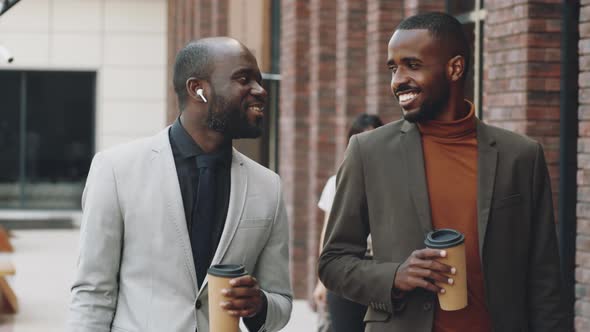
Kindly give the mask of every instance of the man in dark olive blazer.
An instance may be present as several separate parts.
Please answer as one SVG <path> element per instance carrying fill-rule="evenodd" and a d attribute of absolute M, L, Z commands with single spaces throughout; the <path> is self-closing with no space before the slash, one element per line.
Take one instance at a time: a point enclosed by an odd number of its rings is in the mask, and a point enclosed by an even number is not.
<path fill-rule="evenodd" d="M 327 288 L 352 300 L 369 306 L 365 319 L 365 331 L 412 332 L 442 331 L 436 316 L 438 305 L 436 292 L 444 292 L 445 284 L 453 275 L 452 268 L 436 260 L 447 253 L 442 250 L 425 249 L 424 241 L 426 234 L 434 229 L 431 197 L 453 200 L 440 192 L 434 193 L 427 173 L 426 160 L 436 163 L 432 154 L 445 157 L 445 151 L 426 151 L 421 126 L 433 121 L 449 123 L 468 116 L 471 104 L 464 100 L 464 79 L 469 53 L 460 24 L 447 14 L 431 13 L 411 17 L 402 22 L 390 40 L 388 50 L 388 65 L 392 73 L 391 87 L 403 110 L 404 118 L 369 132 L 353 136 L 338 174 L 336 194 L 331 212 L 319 265 L 320 278 Z M 464 200 L 473 206 L 474 255 L 479 255 L 483 294 L 482 327 L 465 329 L 459 331 L 572 331 L 572 308 L 565 307 L 561 299 L 560 273 L 550 183 L 542 146 L 531 139 L 484 123 L 474 118 L 473 153 L 477 171 L 472 179 L 475 196 Z M 374 260 L 363 259 L 369 233 L 372 237 Z M 450 175 L 456 175 L 457 169 L 444 169 Z M 459 315 L 454 321 L 466 320 L 470 317 Z"/>

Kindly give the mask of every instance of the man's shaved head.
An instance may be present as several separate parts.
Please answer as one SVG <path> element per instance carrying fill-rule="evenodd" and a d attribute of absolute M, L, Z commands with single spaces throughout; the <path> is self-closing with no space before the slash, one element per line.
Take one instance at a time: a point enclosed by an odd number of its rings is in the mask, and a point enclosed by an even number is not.
<path fill-rule="evenodd" d="M 226 52 L 230 49 L 239 50 L 247 48 L 238 41 L 228 37 L 213 37 L 209 38 L 205 38 L 193 41 L 189 43 L 182 49 L 177 54 L 174 67 L 173 82 L 174 90 L 177 95 L 180 111 L 184 110 L 185 105 L 188 94 L 186 90 L 186 82 L 191 77 L 202 80 L 210 80 L 212 72 L 215 68 L 215 57 Z"/>

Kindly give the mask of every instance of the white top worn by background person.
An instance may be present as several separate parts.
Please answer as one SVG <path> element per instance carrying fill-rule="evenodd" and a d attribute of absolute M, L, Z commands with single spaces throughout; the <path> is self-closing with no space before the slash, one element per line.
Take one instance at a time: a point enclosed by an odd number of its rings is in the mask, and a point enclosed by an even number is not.
<path fill-rule="evenodd" d="M 331 209 L 336 191 L 336 175 L 332 175 L 327 181 L 321 194 L 320 199 L 317 206 L 327 214 L 329 214 Z M 366 256 L 372 256 L 372 252 L 371 235 L 369 235 L 367 239 L 367 249 Z M 326 222 L 324 220 L 323 232 L 325 232 Z M 320 246 L 323 246 L 323 243 L 320 242 Z M 322 242 L 323 242 L 323 235 L 322 237 Z"/>
<path fill-rule="evenodd" d="M 321 195 L 318 203 L 318 207 L 326 213 L 329 213 L 333 202 L 336 190 L 336 175 L 332 175 L 328 180 L 325 185 Z"/>

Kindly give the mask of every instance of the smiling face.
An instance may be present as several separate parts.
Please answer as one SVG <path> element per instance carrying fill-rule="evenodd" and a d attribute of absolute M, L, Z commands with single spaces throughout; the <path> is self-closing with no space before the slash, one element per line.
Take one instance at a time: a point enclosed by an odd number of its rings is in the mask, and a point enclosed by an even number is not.
<path fill-rule="evenodd" d="M 404 118 L 410 122 L 419 122 L 438 118 L 442 113 L 447 112 L 450 95 L 450 82 L 446 73 L 448 58 L 447 52 L 441 49 L 441 43 L 432 37 L 431 33 L 425 29 L 418 29 L 414 30 L 397 30 L 393 35 L 388 45 L 388 59 L 387 63 L 392 75 L 391 82 L 391 89 L 393 94 L 398 101 L 402 109 Z"/>
<path fill-rule="evenodd" d="M 262 125 L 264 106 L 266 102 L 267 92 L 262 86 L 262 77 L 255 58 L 246 48 L 241 45 L 237 44 L 216 57 L 210 83 L 210 94 L 211 100 L 208 108 L 207 127 L 219 132 L 232 139 L 241 138 L 256 138 L 262 134 Z"/>

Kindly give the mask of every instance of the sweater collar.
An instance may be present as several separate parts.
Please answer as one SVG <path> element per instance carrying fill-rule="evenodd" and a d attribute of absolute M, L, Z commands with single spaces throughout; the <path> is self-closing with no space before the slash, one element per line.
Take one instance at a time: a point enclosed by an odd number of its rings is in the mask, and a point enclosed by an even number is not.
<path fill-rule="evenodd" d="M 422 135 L 428 136 L 432 136 L 440 138 L 461 138 L 474 135 L 476 130 L 476 121 L 474 105 L 470 101 L 466 100 L 464 101 L 469 104 L 470 109 L 467 115 L 463 118 L 451 121 L 442 121 L 432 120 L 417 124 L 418 128 Z"/>

